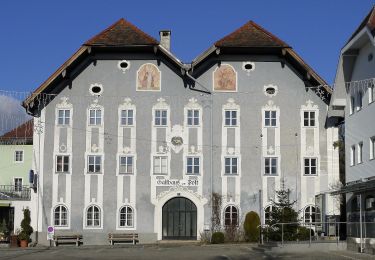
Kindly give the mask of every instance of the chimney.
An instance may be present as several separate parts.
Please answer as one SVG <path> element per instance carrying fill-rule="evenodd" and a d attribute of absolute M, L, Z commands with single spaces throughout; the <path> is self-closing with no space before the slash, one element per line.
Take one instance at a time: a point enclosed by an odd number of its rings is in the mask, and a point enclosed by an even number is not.
<path fill-rule="evenodd" d="M 159 30 L 160 40 L 160 45 L 162 46 L 169 51 L 170 51 L 170 44 L 171 30 L 161 30 L 160 32 Z"/>

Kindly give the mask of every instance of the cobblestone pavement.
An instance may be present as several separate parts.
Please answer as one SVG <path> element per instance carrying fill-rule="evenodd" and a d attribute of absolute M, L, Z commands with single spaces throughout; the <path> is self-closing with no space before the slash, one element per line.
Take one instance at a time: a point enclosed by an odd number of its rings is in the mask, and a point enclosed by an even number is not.
<path fill-rule="evenodd" d="M 252 245 L 244 244 L 227 244 L 223 245 L 206 245 L 202 246 L 196 245 L 170 246 L 146 246 L 138 245 L 134 247 L 116 246 L 84 246 L 77 248 L 73 246 L 62 246 L 55 248 L 39 248 L 17 249 L 0 249 L 0 260 L 7 259 L 20 259 L 57 260 L 62 259 L 66 260 L 85 259 L 150 259 L 154 260 L 163 259 L 174 259 L 181 260 L 190 259 L 197 260 L 201 259 L 216 260 L 222 260 L 231 259 L 236 260 L 255 259 L 316 259 L 321 260 L 330 259 L 334 260 L 339 259 L 351 260 L 352 259 L 375 259 L 375 257 L 367 255 L 346 251 L 316 252 L 286 253 L 280 253 L 276 254 L 268 253 L 264 253 L 252 250 Z"/>

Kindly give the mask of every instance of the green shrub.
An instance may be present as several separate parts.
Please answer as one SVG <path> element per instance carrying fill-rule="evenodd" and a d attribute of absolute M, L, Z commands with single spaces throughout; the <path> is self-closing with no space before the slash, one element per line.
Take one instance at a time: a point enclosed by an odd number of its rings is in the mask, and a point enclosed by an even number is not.
<path fill-rule="evenodd" d="M 252 211 L 247 213 L 245 219 L 244 224 L 244 228 L 245 232 L 246 240 L 250 242 L 257 242 L 259 241 L 260 233 L 260 227 L 259 229 L 260 224 L 260 220 L 259 216 L 256 212 Z"/>
<path fill-rule="evenodd" d="M 310 238 L 310 229 L 305 227 L 298 227 L 298 231 L 297 236 L 298 240 L 302 240 L 301 241 L 305 240 L 309 240 Z M 314 230 L 311 230 L 311 237 L 315 236 L 314 235 Z"/>
<path fill-rule="evenodd" d="M 22 221 L 21 222 L 21 229 L 22 229 L 18 237 L 21 240 L 26 240 L 29 242 L 31 241 L 30 236 L 33 232 L 33 229 L 30 224 L 31 222 L 30 214 L 30 210 L 28 209 L 24 209 L 23 211 L 24 217 Z"/>
<path fill-rule="evenodd" d="M 215 232 L 212 234 L 211 243 L 214 244 L 219 244 L 224 243 L 224 233 L 222 232 Z"/>

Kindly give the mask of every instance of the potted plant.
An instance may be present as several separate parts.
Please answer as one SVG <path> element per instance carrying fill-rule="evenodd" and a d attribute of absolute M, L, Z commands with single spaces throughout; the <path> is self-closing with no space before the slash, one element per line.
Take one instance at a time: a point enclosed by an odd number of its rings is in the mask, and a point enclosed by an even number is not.
<path fill-rule="evenodd" d="M 31 222 L 30 214 L 30 210 L 28 209 L 24 209 L 23 211 L 24 217 L 22 221 L 21 222 L 21 231 L 18 236 L 18 238 L 20 242 L 20 246 L 23 247 L 27 247 L 29 242 L 31 242 L 30 236 L 33 232 L 33 229 L 30 224 Z"/>

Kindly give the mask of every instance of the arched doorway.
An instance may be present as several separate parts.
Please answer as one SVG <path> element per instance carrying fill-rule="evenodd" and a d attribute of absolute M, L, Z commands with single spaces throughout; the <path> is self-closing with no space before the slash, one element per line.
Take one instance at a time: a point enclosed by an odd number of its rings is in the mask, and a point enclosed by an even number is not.
<path fill-rule="evenodd" d="M 182 197 L 177 197 L 171 199 L 165 203 L 162 209 L 162 239 L 185 240 L 197 240 L 197 208 L 195 204 L 190 200 L 186 198 Z"/>

